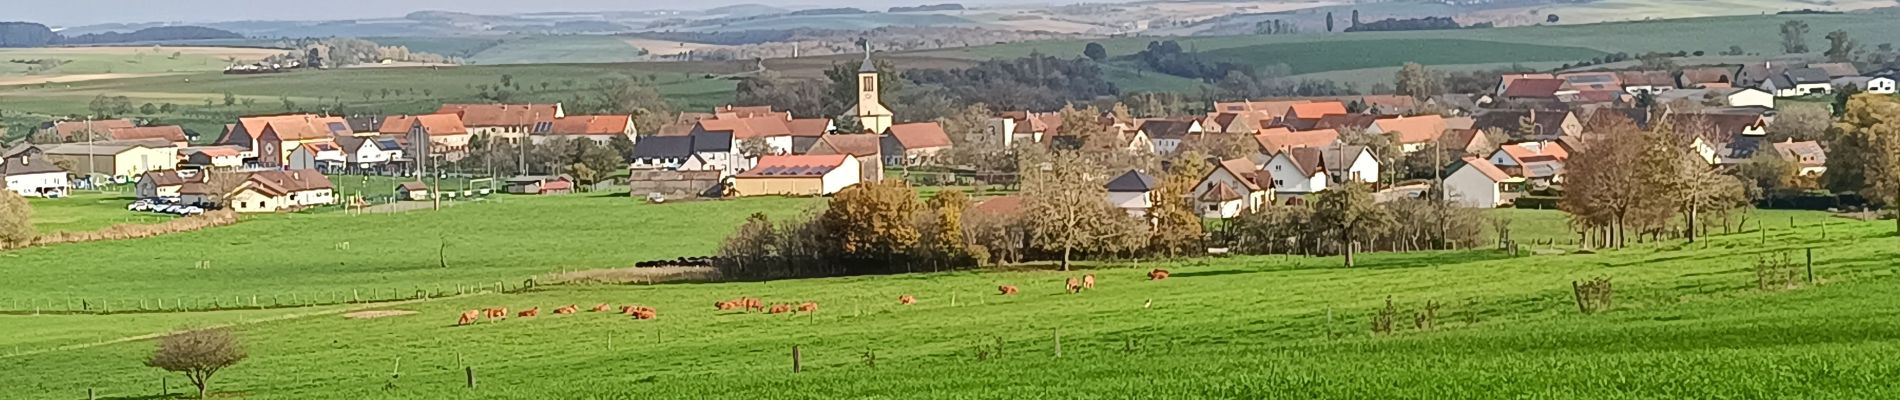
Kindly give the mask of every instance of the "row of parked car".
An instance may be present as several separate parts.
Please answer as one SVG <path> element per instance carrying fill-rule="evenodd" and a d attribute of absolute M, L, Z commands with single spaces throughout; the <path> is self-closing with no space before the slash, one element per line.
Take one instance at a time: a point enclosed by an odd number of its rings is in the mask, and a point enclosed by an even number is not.
<path fill-rule="evenodd" d="M 127 206 L 128 211 L 149 212 L 181 216 L 201 215 L 208 210 L 200 205 L 189 204 L 173 199 L 141 199 L 135 201 Z"/>

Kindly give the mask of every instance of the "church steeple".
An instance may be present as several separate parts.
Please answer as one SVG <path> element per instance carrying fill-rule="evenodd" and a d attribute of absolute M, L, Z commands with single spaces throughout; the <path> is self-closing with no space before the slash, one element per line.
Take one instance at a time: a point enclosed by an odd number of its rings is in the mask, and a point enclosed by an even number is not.
<path fill-rule="evenodd" d="M 874 62 L 871 57 L 873 53 L 867 39 L 864 43 L 865 51 L 865 58 L 858 71 L 859 85 L 859 103 L 856 109 L 856 115 L 864 129 L 872 133 L 882 133 L 893 124 L 893 114 L 882 104 L 879 89 L 879 73 Z"/>

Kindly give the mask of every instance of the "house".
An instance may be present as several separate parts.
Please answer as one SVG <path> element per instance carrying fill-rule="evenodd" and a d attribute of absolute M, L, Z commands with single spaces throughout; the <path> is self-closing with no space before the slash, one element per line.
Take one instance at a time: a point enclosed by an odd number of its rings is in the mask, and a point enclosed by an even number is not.
<path fill-rule="evenodd" d="M 219 146 L 190 147 L 179 151 L 184 157 L 183 164 L 203 169 L 229 169 L 242 167 L 244 163 L 243 156 L 245 149 L 234 145 L 223 145 Z"/>
<path fill-rule="evenodd" d="M 1171 153 L 1177 150 L 1186 138 L 1204 133 L 1204 128 L 1198 120 L 1156 119 L 1149 119 L 1140 121 L 1137 129 L 1150 139 L 1155 152 L 1160 153 Z"/>
<path fill-rule="evenodd" d="M 1270 182 L 1270 177 L 1264 178 L 1254 163 L 1245 159 L 1234 159 L 1220 162 L 1197 183 L 1194 194 L 1200 214 L 1206 218 L 1230 219 L 1245 213 L 1254 212 L 1274 201 L 1272 187 L 1262 182 Z"/>
<path fill-rule="evenodd" d="M 1418 109 L 1418 99 L 1410 96 L 1394 95 L 1366 95 L 1359 100 L 1365 107 L 1364 113 L 1375 115 L 1389 115 L 1396 116 L 1414 114 Z"/>
<path fill-rule="evenodd" d="M 1312 100 L 1247 100 L 1231 102 L 1216 102 L 1213 111 L 1219 113 L 1234 113 L 1257 112 L 1266 114 L 1272 119 L 1277 119 L 1285 116 L 1294 104 L 1312 103 Z"/>
<path fill-rule="evenodd" d="M 1488 94 L 1467 95 L 1463 94 L 1445 94 L 1426 98 L 1426 104 L 1435 108 L 1448 115 L 1466 115 L 1478 111 L 1481 107 L 1490 105 L 1493 101 L 1492 95 Z"/>
<path fill-rule="evenodd" d="M 1630 95 L 1638 95 L 1644 93 L 1657 94 L 1677 89 L 1676 84 L 1677 79 L 1666 71 L 1625 71 L 1616 73 L 1618 78 L 1621 82 L 1624 91 Z"/>
<path fill-rule="evenodd" d="M 1396 116 L 1391 116 L 1368 114 L 1337 114 L 1321 117 L 1309 130 L 1325 129 L 1345 131 L 1364 131 L 1370 129 L 1373 123 L 1381 119 L 1396 118 Z"/>
<path fill-rule="evenodd" d="M 1576 91 L 1585 92 L 1599 91 L 1608 92 L 1624 92 L 1625 90 L 1622 74 L 1615 72 L 1577 72 L 1557 75 L 1557 79 L 1563 80 L 1566 86 Z"/>
<path fill-rule="evenodd" d="M 395 189 L 395 194 L 399 200 L 414 201 L 429 200 L 431 197 L 430 188 L 427 184 L 417 181 L 400 183 Z"/>
<path fill-rule="evenodd" d="M 530 139 L 537 145 L 555 137 L 590 140 L 605 145 L 617 137 L 633 140 L 636 136 L 636 129 L 630 115 L 581 115 L 556 118 L 551 123 L 537 124 Z"/>
<path fill-rule="evenodd" d="M 1780 98 L 1798 97 L 1812 95 L 1832 94 L 1833 84 L 1828 72 L 1815 68 L 1798 68 L 1785 70 L 1772 74 L 1757 87 Z"/>
<path fill-rule="evenodd" d="M 336 144 L 345 154 L 344 162 L 346 171 L 361 173 L 373 171 L 379 171 L 386 174 L 394 174 L 404 167 L 403 163 L 410 161 L 405 157 L 399 139 L 391 137 L 361 137 L 353 136 L 336 138 Z"/>
<path fill-rule="evenodd" d="M 740 142 L 752 140 L 762 140 L 769 148 L 768 154 L 789 154 L 794 150 L 793 137 L 788 114 L 770 114 L 747 117 L 738 117 L 735 113 L 730 116 L 698 120 L 688 135 L 717 134 L 730 137 L 735 141 Z"/>
<path fill-rule="evenodd" d="M 130 127 L 108 128 L 106 132 L 110 140 L 122 141 L 132 140 L 161 139 L 167 141 L 180 148 L 190 146 L 189 139 L 182 127 L 174 125 L 166 126 Z"/>
<path fill-rule="evenodd" d="M 1328 187 L 1329 177 L 1320 148 L 1293 148 L 1276 154 L 1264 167 L 1261 172 L 1266 173 L 1271 178 L 1272 188 L 1276 196 L 1280 198 L 1296 199 L 1312 193 L 1323 191 Z"/>
<path fill-rule="evenodd" d="M 468 134 L 501 139 L 514 142 L 527 137 L 537 124 L 550 123 L 554 120 L 566 116 L 560 102 L 551 104 L 443 104 L 434 114 L 451 114 L 456 115 L 461 125 L 466 126 Z"/>
<path fill-rule="evenodd" d="M 251 173 L 229 197 L 227 207 L 239 213 L 253 213 L 276 212 L 299 209 L 307 207 L 331 204 L 335 202 L 333 186 L 329 178 L 316 171 L 306 170 L 265 170 Z M 209 186 L 204 184 L 188 185 L 179 190 L 184 202 L 196 204 L 215 203 L 209 193 L 203 193 Z"/>
<path fill-rule="evenodd" d="M 390 116 L 385 118 L 379 132 L 383 138 L 398 138 L 400 143 L 408 143 L 403 155 L 417 161 L 416 169 L 426 169 L 431 158 L 440 158 L 444 161 L 456 161 L 466 157 L 474 135 L 478 130 L 466 126 L 458 114 L 432 114 L 409 116 Z M 493 130 L 483 130 L 483 132 L 493 132 Z"/>
<path fill-rule="evenodd" d="M 1109 181 L 1106 185 L 1107 199 L 1110 204 L 1127 212 L 1132 216 L 1139 217 L 1146 216 L 1154 206 L 1153 192 L 1160 187 L 1159 181 L 1152 176 L 1137 171 L 1131 170 Z"/>
<path fill-rule="evenodd" d="M 1541 181 L 1548 183 L 1561 181 L 1562 166 L 1568 160 L 1569 152 L 1553 141 L 1517 143 L 1502 145 L 1487 158 L 1488 162 L 1508 175 L 1515 177 Z"/>
<path fill-rule="evenodd" d="M 1206 118 L 1202 119 L 1203 130 L 1208 133 L 1235 134 L 1251 134 L 1260 129 L 1266 128 L 1272 124 L 1274 118 L 1270 113 L 1258 111 L 1248 112 L 1222 112 L 1210 113 Z"/>
<path fill-rule="evenodd" d="M 1886 94 L 1896 94 L 1896 79 L 1892 77 L 1845 77 L 1832 80 L 1834 85 L 1841 88 L 1850 88 L 1865 93 Z"/>
<path fill-rule="evenodd" d="M 1448 149 L 1457 149 L 1466 154 L 1477 154 L 1482 153 L 1496 146 L 1484 131 L 1470 128 L 1459 129 L 1454 128 L 1441 139 L 1441 145 Z"/>
<path fill-rule="evenodd" d="M 1773 148 L 1778 156 L 1797 166 L 1799 175 L 1805 176 L 1818 177 L 1826 172 L 1827 155 L 1825 150 L 1818 142 L 1812 141 L 1795 142 L 1791 139 L 1784 142 L 1772 143 Z"/>
<path fill-rule="evenodd" d="M 181 197 L 180 189 L 190 183 L 203 183 L 205 174 L 201 173 L 186 174 L 179 171 L 153 171 L 141 175 L 135 186 L 135 195 L 141 199 L 166 198 L 176 199 Z"/>
<path fill-rule="evenodd" d="M 35 149 L 23 149 L 9 152 L 5 157 L 0 158 L 0 189 L 8 190 L 25 197 L 42 197 L 53 198 L 66 196 L 71 185 L 68 178 L 68 173 L 53 162 L 45 158 L 43 151 Z"/>
<path fill-rule="evenodd" d="M 1844 62 L 1842 63 L 1817 63 L 1808 65 L 1808 68 L 1817 69 L 1822 71 L 1830 78 L 1838 78 L 1862 76 L 1858 68 L 1852 62 Z"/>
<path fill-rule="evenodd" d="M 1504 97 L 1506 92 L 1517 80 L 1532 79 L 1546 80 L 1557 79 L 1554 74 L 1533 73 L 1531 74 L 1509 74 L 1501 76 L 1498 85 L 1493 92 L 1500 97 Z"/>
<path fill-rule="evenodd" d="M 696 132 L 690 135 L 692 156 L 682 163 L 678 169 L 685 170 L 710 170 L 721 171 L 722 176 L 730 176 L 750 167 L 750 160 L 740 153 L 739 143 L 730 132 Z"/>
<path fill-rule="evenodd" d="M 574 191 L 573 178 L 564 175 L 556 176 L 520 176 L 505 180 L 504 192 L 512 194 L 539 195 L 567 194 Z"/>
<path fill-rule="evenodd" d="M 1281 123 L 1291 127 L 1296 130 L 1307 130 L 1314 129 L 1320 119 L 1328 115 L 1348 114 L 1345 103 L 1337 101 L 1302 103 L 1290 105 L 1286 114 L 1282 119 Z"/>
<path fill-rule="evenodd" d="M 290 169 L 305 169 L 316 170 L 328 173 L 340 173 L 345 169 L 347 158 L 346 151 L 334 142 L 324 142 L 320 143 L 306 143 L 293 150 L 288 159 L 286 167 Z"/>
<path fill-rule="evenodd" d="M 1551 78 L 1549 79 L 1519 79 L 1512 81 L 1501 94 L 1502 98 L 1509 100 L 1557 100 L 1564 96 L 1576 95 L 1578 90 L 1570 86 L 1569 81 L 1563 79 Z"/>
<path fill-rule="evenodd" d="M 278 167 L 285 165 L 289 153 L 302 144 L 333 141 L 335 136 L 346 136 L 354 133 L 342 117 L 330 117 L 311 114 L 297 114 L 293 115 L 247 117 L 240 118 L 237 124 L 229 125 L 216 144 L 238 146 L 249 150 L 244 157 L 249 158 L 255 157 L 257 166 Z"/>
<path fill-rule="evenodd" d="M 793 196 L 815 196 L 830 195 L 861 182 L 861 168 L 857 163 L 857 158 L 843 154 L 824 155 L 770 155 L 761 157 L 756 167 L 734 176 L 732 189 L 740 197 L 772 195 Z"/>
<path fill-rule="evenodd" d="M 631 167 L 638 169 L 669 169 L 678 170 L 691 158 L 695 156 L 693 149 L 693 136 L 652 136 L 636 142 L 631 159 Z"/>
<path fill-rule="evenodd" d="M 825 134 L 812 147 L 808 155 L 848 155 L 856 158 L 857 164 L 860 169 L 860 182 L 877 182 L 883 179 L 882 137 L 878 135 L 860 134 Z"/>
<path fill-rule="evenodd" d="M 1708 106 L 1731 107 L 1757 107 L 1767 109 L 1775 109 L 1776 97 L 1771 93 L 1754 88 L 1713 88 L 1711 89 L 1682 89 L 1665 92 L 1655 95 L 1656 101 L 1661 104 L 1674 104 L 1680 102 L 1686 102 Z"/>
<path fill-rule="evenodd" d="M 1496 208 L 1503 204 L 1503 185 L 1512 178 L 1488 161 L 1482 158 L 1468 156 L 1453 164 L 1450 172 L 1443 181 L 1446 200 L 1458 206 L 1472 208 Z"/>
<path fill-rule="evenodd" d="M 64 161 L 73 166 L 71 173 L 84 177 L 98 177 L 122 182 L 129 181 L 146 172 L 175 169 L 178 161 L 178 148 L 163 140 L 148 140 L 144 141 L 108 141 L 35 146 L 41 149 L 45 158 L 56 163 Z"/>
<path fill-rule="evenodd" d="M 1355 181 L 1365 183 L 1376 183 L 1380 180 L 1382 164 L 1367 146 L 1335 144 L 1316 148 L 1322 159 L 1321 163 L 1328 174 L 1332 183 L 1345 183 Z"/>
<path fill-rule="evenodd" d="M 1582 133 L 1584 125 L 1573 112 L 1561 110 L 1531 110 L 1493 110 L 1475 115 L 1472 128 L 1484 131 L 1499 130 L 1514 138 L 1538 140 L 1549 140 L 1565 136 L 1572 136 Z"/>
<path fill-rule="evenodd" d="M 1676 76 L 1676 83 L 1679 88 L 1686 89 L 1716 89 L 1733 87 L 1736 69 L 1727 67 L 1702 67 L 1684 69 Z"/>
<path fill-rule="evenodd" d="M 881 151 L 886 165 L 908 165 L 913 163 L 928 162 L 944 151 L 952 147 L 952 143 L 940 124 L 936 122 L 896 124 L 888 127 L 880 141 Z"/>
<path fill-rule="evenodd" d="M 1381 134 L 1391 136 L 1402 152 L 1409 153 L 1418 151 L 1438 140 L 1448 129 L 1448 124 L 1443 117 L 1436 115 L 1416 116 L 1377 120 L 1366 131 L 1370 133 Z"/>
<path fill-rule="evenodd" d="M 81 142 L 90 140 L 111 140 L 110 130 L 120 128 L 132 128 L 137 126 L 135 122 L 129 119 L 109 119 L 101 120 L 59 121 L 43 123 L 40 128 L 42 135 L 51 135 L 63 142 Z"/>
<path fill-rule="evenodd" d="M 1253 137 L 1258 146 L 1254 155 L 1248 159 L 1258 165 L 1264 165 L 1275 155 L 1292 148 L 1312 147 L 1314 148 L 1330 146 L 1337 143 L 1340 136 L 1337 131 L 1329 129 L 1293 132 L 1284 128 L 1275 128 L 1262 131 Z"/>
<path fill-rule="evenodd" d="M 985 134 L 993 138 L 993 143 L 1000 143 L 1003 148 L 1008 148 L 1018 143 L 1042 143 L 1047 137 L 1055 135 L 1062 125 L 1062 119 L 1058 113 L 1041 113 L 1025 111 L 1012 111 L 1000 113 L 997 117 L 992 118 Z"/>

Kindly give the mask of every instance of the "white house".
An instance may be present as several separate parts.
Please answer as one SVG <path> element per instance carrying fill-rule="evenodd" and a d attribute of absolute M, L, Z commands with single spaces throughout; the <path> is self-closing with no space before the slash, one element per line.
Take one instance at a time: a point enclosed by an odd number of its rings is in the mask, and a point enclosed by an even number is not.
<path fill-rule="evenodd" d="M 1344 183 L 1352 181 L 1367 183 L 1376 183 L 1380 180 L 1381 164 L 1367 146 L 1345 145 L 1330 145 L 1319 148 L 1322 158 L 1322 162 L 1333 183 Z"/>
<path fill-rule="evenodd" d="M 1468 156 L 1457 162 L 1452 171 L 1444 180 L 1444 191 L 1447 200 L 1461 207 L 1478 208 L 1495 208 L 1502 204 L 1503 183 L 1512 178 L 1485 159 Z"/>
<path fill-rule="evenodd" d="M 0 183 L 4 184 L 0 189 L 9 190 L 26 197 L 64 197 L 70 185 L 66 171 L 42 157 L 38 151 L 30 149 L 3 159 L 5 164 L 0 166 Z"/>
<path fill-rule="evenodd" d="M 1178 149 L 1184 139 L 1204 133 L 1204 128 L 1198 120 L 1177 120 L 1156 119 L 1142 121 L 1138 129 L 1150 139 L 1154 152 L 1162 154 L 1172 153 Z"/>
<path fill-rule="evenodd" d="M 301 145 L 294 149 L 288 157 L 287 168 L 292 169 L 302 169 L 323 171 L 335 173 L 343 170 L 347 159 L 344 149 L 332 142 L 323 142 L 319 143 L 308 143 Z"/>
<path fill-rule="evenodd" d="M 1896 82 L 1894 78 L 1888 77 L 1845 77 L 1836 79 L 1832 82 L 1838 87 L 1844 88 L 1851 87 L 1865 93 L 1886 94 L 1896 94 Z"/>
<path fill-rule="evenodd" d="M 397 139 L 391 138 L 368 138 L 342 137 L 337 139 L 338 146 L 345 152 L 345 161 L 348 169 L 358 171 L 372 170 L 383 168 L 392 162 L 404 158 L 404 153 Z"/>
<path fill-rule="evenodd" d="M 1815 95 L 1831 94 L 1834 88 L 1833 82 L 1826 71 L 1814 68 L 1801 68 L 1782 71 L 1773 74 L 1761 83 L 1759 88 L 1781 98 L 1796 97 Z"/>
<path fill-rule="evenodd" d="M 1235 159 L 1221 162 L 1197 183 L 1195 193 L 1197 206 L 1204 218 L 1233 218 L 1247 212 L 1254 212 L 1273 201 L 1272 186 L 1262 184 L 1261 173 L 1253 163 L 1245 159 Z"/>
<path fill-rule="evenodd" d="M 245 149 L 236 146 L 227 145 L 223 146 L 212 146 L 188 148 L 180 152 L 185 156 L 184 164 L 205 168 L 222 168 L 226 169 L 242 167 L 244 163 L 244 155 Z"/>
<path fill-rule="evenodd" d="M 1145 216 L 1155 204 L 1152 194 L 1159 186 L 1158 181 L 1153 177 L 1138 171 L 1130 171 L 1106 183 L 1107 197 L 1109 203 L 1137 217 Z"/>
<path fill-rule="evenodd" d="M 252 213 L 275 212 L 335 203 L 333 186 L 327 177 L 316 171 L 306 170 L 295 170 L 285 171 L 267 170 L 255 172 L 233 192 L 226 207 L 241 213 Z M 188 185 L 179 191 L 186 202 L 205 203 L 212 198 L 210 193 L 204 193 L 205 185 Z"/>
<path fill-rule="evenodd" d="M 1320 149 L 1310 148 L 1293 148 L 1276 154 L 1265 166 L 1262 172 L 1269 174 L 1272 180 L 1274 193 L 1282 197 L 1298 197 L 1326 190 L 1329 179 Z"/>

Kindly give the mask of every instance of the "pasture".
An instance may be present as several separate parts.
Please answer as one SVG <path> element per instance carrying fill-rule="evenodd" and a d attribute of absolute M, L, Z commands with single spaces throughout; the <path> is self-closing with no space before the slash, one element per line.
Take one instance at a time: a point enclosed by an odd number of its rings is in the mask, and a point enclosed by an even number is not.
<path fill-rule="evenodd" d="M 29 198 L 28 202 L 32 206 L 34 228 L 41 234 L 60 232 L 81 232 L 97 230 L 120 224 L 153 224 L 168 221 L 177 217 L 152 213 L 128 211 L 125 207 L 136 198 L 130 192 L 74 192 L 71 197 L 58 199 Z"/>
<path fill-rule="evenodd" d="M 220 71 L 234 60 L 243 63 L 255 62 L 273 55 L 282 54 L 286 50 L 251 48 L 140 46 L 123 47 L 93 47 L 0 49 L 0 60 L 8 60 L 0 66 L 0 86 L 52 82 L 66 82 L 177 73 Z"/>
<path fill-rule="evenodd" d="M 1885 380 L 1895 372 L 1887 357 L 1900 349 L 1900 311 L 1884 305 L 1900 292 L 1893 259 L 1900 256 L 1900 241 L 1886 222 L 1845 222 L 1824 241 L 1812 227 L 1773 230 L 1764 243 L 1754 232 L 1723 236 L 1693 246 L 1675 242 L 1602 252 L 1510 258 L 1493 251 L 1367 254 L 1359 268 L 1339 269 L 1337 258 L 1241 257 L 1145 264 L 1101 264 L 1079 272 L 1017 270 L 711 284 L 547 286 L 515 294 L 481 294 L 378 307 L 418 314 L 372 319 L 344 319 L 341 308 L 95 316 L 2 316 L 0 363 L 22 367 L 0 378 L 10 397 L 65 400 L 94 389 L 101 397 L 157 396 L 162 373 L 140 365 L 153 347 L 150 340 L 124 340 L 146 329 L 233 324 L 252 357 L 218 376 L 213 389 L 225 396 L 261 399 L 588 398 L 1109 398 L 1623 398 L 1791 396 L 1817 398 L 1880 398 L 1900 394 Z M 1808 248 L 1814 250 L 1814 279 L 1781 291 L 1760 289 L 1754 263 L 1764 256 L 1791 255 L 1797 266 Z M 755 296 L 772 303 L 818 302 L 819 312 L 794 316 L 714 311 L 713 301 Z M 1612 277 L 1615 303 L 1604 313 L 1581 315 L 1571 293 L 1571 281 Z M 603 313 L 547 315 L 555 306 L 596 304 L 655 306 L 659 319 L 644 321 Z M 543 316 L 452 326 L 461 311 L 485 307 L 542 308 Z M 1061 280 L 1086 273 L 1100 277 L 1097 290 L 1062 294 Z M 1368 328 L 1390 298 L 1395 331 L 1373 335 Z M 612 232 L 590 230 L 562 236 L 562 240 L 594 242 Z M 1173 270 L 1169 280 L 1147 281 L 1143 274 L 1155 266 Z M 465 367 L 476 370 L 477 389 L 465 388 Z M 997 285 L 1018 285 L 1020 295 L 998 296 Z M 798 346 L 802 372 L 792 373 L 792 346 Z M 899 306 L 899 295 L 916 295 L 919 304 Z M 28 281 L 13 285 L 24 289 L 49 283 Z"/>

